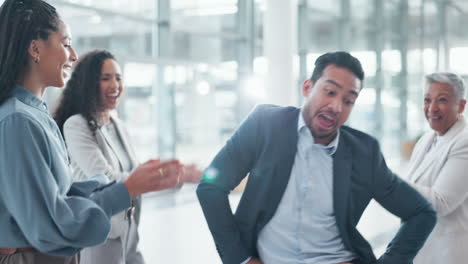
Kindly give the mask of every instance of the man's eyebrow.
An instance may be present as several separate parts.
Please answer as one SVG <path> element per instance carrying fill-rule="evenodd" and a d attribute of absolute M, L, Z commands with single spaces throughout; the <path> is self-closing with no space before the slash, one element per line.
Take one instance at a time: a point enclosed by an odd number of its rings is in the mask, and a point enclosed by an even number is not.
<path fill-rule="evenodd" d="M 330 83 L 337 87 L 338 88 L 343 89 L 343 87 L 335 81 L 330 79 L 327 79 L 326 82 Z"/>
<path fill-rule="evenodd" d="M 340 89 L 344 89 L 343 88 L 340 84 L 333 80 L 329 79 L 325 81 L 332 84 L 335 86 Z M 352 90 L 349 92 L 355 96 L 358 96 L 358 92 L 354 91 L 356 90 Z"/>

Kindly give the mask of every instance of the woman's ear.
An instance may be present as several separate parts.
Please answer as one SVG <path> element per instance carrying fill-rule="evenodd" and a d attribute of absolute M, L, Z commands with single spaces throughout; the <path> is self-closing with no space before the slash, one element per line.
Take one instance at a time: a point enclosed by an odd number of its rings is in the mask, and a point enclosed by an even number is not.
<path fill-rule="evenodd" d="M 39 63 L 40 61 L 40 47 L 42 44 L 41 40 L 39 40 L 35 39 L 37 40 L 32 40 L 28 48 L 28 52 L 30 56 L 35 63 Z"/>
<path fill-rule="evenodd" d="M 465 108 L 466 103 L 466 99 L 461 99 L 459 103 L 459 106 L 458 113 L 463 113 L 463 112 Z"/>

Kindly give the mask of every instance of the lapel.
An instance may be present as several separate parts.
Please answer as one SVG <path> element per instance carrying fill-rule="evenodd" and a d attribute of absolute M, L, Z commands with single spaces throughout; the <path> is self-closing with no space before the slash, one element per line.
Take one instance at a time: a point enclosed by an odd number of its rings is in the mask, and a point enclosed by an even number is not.
<path fill-rule="evenodd" d="M 117 153 L 117 147 L 116 147 L 114 142 L 104 126 L 102 126 L 97 129 L 99 130 L 102 135 L 102 136 L 109 147 L 110 147 L 110 151 L 112 151 L 113 152 L 115 157 L 117 157 L 117 158 L 119 165 L 120 170 L 122 170 L 122 165 L 119 159 L 118 160 L 119 155 Z"/>
<path fill-rule="evenodd" d="M 433 161 L 436 155 L 427 155 L 428 149 L 432 143 L 435 136 L 435 133 L 431 133 L 426 136 L 421 138 L 414 150 L 413 154 L 410 161 L 410 167 L 408 170 L 408 174 L 407 178 L 412 182 L 414 182 L 420 178 L 428 167 Z"/>
<path fill-rule="evenodd" d="M 284 194 L 286 188 L 289 181 L 292 168 L 297 150 L 298 137 L 297 124 L 300 110 L 295 108 L 295 111 L 288 112 L 285 117 L 283 124 L 283 131 L 286 133 L 277 133 L 278 137 L 282 138 L 273 138 L 271 142 L 275 142 L 281 146 L 277 148 L 282 150 L 274 160 L 276 160 L 276 169 L 272 179 L 273 183 L 270 198 L 273 206 L 271 216 L 274 214 Z"/>
<path fill-rule="evenodd" d="M 114 117 L 111 114 L 111 119 L 114 123 L 117 130 L 117 132 L 118 136 L 123 144 L 123 146 L 125 150 L 129 157 L 132 164 L 132 168 L 135 168 L 138 164 L 136 160 L 135 159 L 135 155 L 127 137 L 125 133 L 124 132 L 124 128 L 119 119 Z"/>
<path fill-rule="evenodd" d="M 341 130 L 338 146 L 333 158 L 333 202 L 335 215 L 338 226 L 341 232 L 345 232 L 346 215 L 348 204 L 349 198 L 349 194 L 351 183 L 352 159 L 351 150 L 344 137 L 345 131 Z"/>
<path fill-rule="evenodd" d="M 420 149 L 417 153 L 418 158 L 414 160 L 414 163 L 410 172 L 411 173 L 409 176 L 412 182 L 416 182 L 424 175 L 428 168 L 429 168 L 435 164 L 437 160 L 447 155 L 447 151 L 450 146 L 450 142 L 458 135 L 460 131 L 464 129 L 465 125 L 465 119 L 460 119 L 446 132 L 447 133 L 439 138 L 437 143 L 433 150 L 427 153 L 428 147 L 432 144 L 435 134 L 427 137 L 427 140 L 423 141 Z"/>

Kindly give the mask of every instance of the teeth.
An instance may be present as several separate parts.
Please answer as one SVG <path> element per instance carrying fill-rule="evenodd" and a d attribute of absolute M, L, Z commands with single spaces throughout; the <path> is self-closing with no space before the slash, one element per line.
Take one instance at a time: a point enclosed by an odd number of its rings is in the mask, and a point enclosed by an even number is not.
<path fill-rule="evenodd" d="M 321 115 L 326 119 L 330 121 L 333 121 L 334 119 L 334 117 L 326 114 Z"/>

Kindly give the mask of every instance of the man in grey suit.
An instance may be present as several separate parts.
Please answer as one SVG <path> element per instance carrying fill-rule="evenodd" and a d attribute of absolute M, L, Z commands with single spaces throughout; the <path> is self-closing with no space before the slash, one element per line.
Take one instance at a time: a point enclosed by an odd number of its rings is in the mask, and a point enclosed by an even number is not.
<path fill-rule="evenodd" d="M 435 225 L 436 215 L 429 203 L 417 192 L 391 172 L 387 167 L 376 140 L 367 134 L 343 125 L 350 113 L 363 85 L 364 73 L 358 60 L 346 52 L 325 53 L 317 59 L 312 77 L 303 83 L 302 91 L 306 101 L 302 108 L 267 105 L 258 106 L 246 119 L 213 160 L 206 172 L 197 190 L 198 197 L 223 263 L 233 264 L 256 263 L 278 264 L 295 263 L 320 264 L 354 263 L 365 264 L 410 264 Z M 357 222 L 372 198 L 403 221 L 399 231 L 382 256 L 377 260 L 369 244 L 356 229 Z M 249 178 L 235 215 L 231 210 L 227 196 L 248 173 Z"/>

